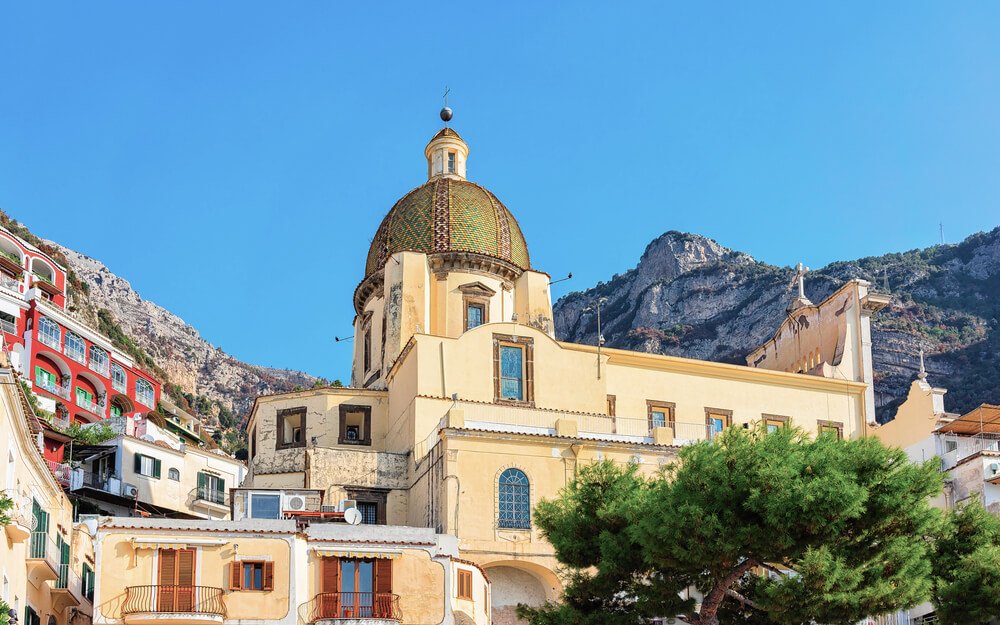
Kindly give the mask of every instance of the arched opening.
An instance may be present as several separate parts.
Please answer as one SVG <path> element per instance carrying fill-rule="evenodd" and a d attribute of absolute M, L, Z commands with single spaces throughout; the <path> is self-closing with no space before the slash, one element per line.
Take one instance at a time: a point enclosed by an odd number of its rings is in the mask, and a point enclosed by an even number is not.
<path fill-rule="evenodd" d="M 31 265 L 30 270 L 35 276 L 51 284 L 55 284 L 55 269 L 48 263 L 40 258 L 36 257 L 31 259 Z"/>
<path fill-rule="evenodd" d="M 561 583 L 553 571 L 537 564 L 520 561 L 505 561 L 493 563 L 484 567 L 491 583 L 491 597 L 492 625 L 521 625 L 527 622 L 517 618 L 517 605 L 522 604 L 533 607 L 542 605 L 547 601 L 555 601 L 561 593 Z"/>
<path fill-rule="evenodd" d="M 114 395 L 111 400 L 110 407 L 110 416 L 114 417 L 119 416 L 128 415 L 136 412 L 136 408 L 132 400 L 125 395 L 119 393 Z"/>
<path fill-rule="evenodd" d="M 106 394 L 104 385 L 92 374 L 85 372 L 80 372 L 74 381 L 74 386 L 72 390 L 73 398 L 77 406 L 88 414 L 81 414 L 78 409 L 77 415 L 81 416 L 83 421 L 88 422 L 96 417 L 101 418 L 105 417 Z"/>
<path fill-rule="evenodd" d="M 34 370 L 29 373 L 34 386 L 63 399 L 70 399 L 70 384 L 71 372 L 67 364 L 60 358 L 46 351 L 38 351 Z"/>
<path fill-rule="evenodd" d="M 24 266 L 24 256 L 19 246 L 6 237 L 0 236 L 0 285 L 11 290 L 18 291 L 19 281 L 21 280 Z"/>

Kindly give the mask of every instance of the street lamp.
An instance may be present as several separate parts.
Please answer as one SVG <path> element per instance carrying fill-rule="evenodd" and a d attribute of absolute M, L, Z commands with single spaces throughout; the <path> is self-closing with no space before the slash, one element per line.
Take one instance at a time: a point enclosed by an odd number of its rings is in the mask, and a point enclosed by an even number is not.
<path fill-rule="evenodd" d="M 582 311 L 589 312 L 596 310 L 597 318 L 597 327 L 598 331 L 597 342 L 597 378 L 601 380 L 601 351 L 605 341 L 602 331 L 601 316 L 601 306 L 608 301 L 606 297 L 600 297 Z"/>

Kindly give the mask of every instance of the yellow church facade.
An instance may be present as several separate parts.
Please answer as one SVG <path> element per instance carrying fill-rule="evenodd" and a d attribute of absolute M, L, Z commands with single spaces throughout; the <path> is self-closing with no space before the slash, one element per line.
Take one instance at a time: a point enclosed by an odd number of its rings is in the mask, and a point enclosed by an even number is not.
<path fill-rule="evenodd" d="M 555 340 L 549 275 L 532 266 L 526 237 L 511 212 L 492 192 L 466 179 L 469 147 L 453 129 L 444 128 L 426 146 L 428 181 L 401 197 L 378 227 L 353 302 L 356 313 L 351 388 L 320 388 L 257 398 L 246 425 L 250 444 L 245 496 L 234 500 L 233 518 L 264 518 L 285 513 L 276 505 L 294 492 L 314 493 L 315 512 L 356 507 L 367 524 L 424 528 L 455 539 L 459 558 L 477 566 L 489 581 L 490 623 L 515 624 L 517 604 L 537 605 L 560 596 L 561 584 L 553 551 L 531 521 L 538 501 L 555 497 L 584 464 L 604 459 L 636 464 L 648 474 L 674 459 L 680 445 L 711 438 L 727 427 L 794 425 L 812 433 L 830 432 L 848 439 L 868 435 L 874 426 L 874 403 L 871 387 L 870 316 L 889 301 L 855 280 L 817 306 L 802 297 L 793 301 L 786 323 L 775 319 L 776 335 L 746 367 L 562 342 Z"/>

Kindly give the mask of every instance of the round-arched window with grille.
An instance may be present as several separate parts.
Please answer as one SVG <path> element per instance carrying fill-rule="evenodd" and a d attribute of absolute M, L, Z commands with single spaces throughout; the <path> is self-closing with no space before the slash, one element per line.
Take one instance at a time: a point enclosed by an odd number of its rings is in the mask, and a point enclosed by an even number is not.
<path fill-rule="evenodd" d="M 509 468 L 502 472 L 498 481 L 498 527 L 505 529 L 530 529 L 531 525 L 530 510 L 530 485 L 527 475 L 521 470 L 514 468 Z"/>

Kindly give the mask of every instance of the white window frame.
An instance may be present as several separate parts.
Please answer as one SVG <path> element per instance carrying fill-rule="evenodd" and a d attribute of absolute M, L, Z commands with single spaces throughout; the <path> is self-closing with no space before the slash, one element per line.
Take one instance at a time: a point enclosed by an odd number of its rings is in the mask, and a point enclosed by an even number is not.
<path fill-rule="evenodd" d="M 136 379 L 135 392 L 135 397 L 137 401 L 150 408 L 155 408 L 155 390 L 152 384 L 140 377 Z"/>
<path fill-rule="evenodd" d="M 46 317 L 40 317 L 37 330 L 37 335 L 40 342 L 61 352 L 62 330 L 59 324 Z"/>
<path fill-rule="evenodd" d="M 91 345 L 89 349 L 89 368 L 101 374 L 107 378 L 110 374 L 110 354 L 98 345 Z"/>
<path fill-rule="evenodd" d="M 85 365 L 87 361 L 87 347 L 84 339 L 72 331 L 67 331 L 65 335 L 63 353 L 69 358 Z M 76 347 L 77 340 L 79 343 L 79 352 L 77 352 Z"/>
<path fill-rule="evenodd" d="M 111 368 L 112 389 L 122 393 L 127 393 L 128 386 L 127 381 L 127 373 L 121 365 L 112 361 Z"/>

